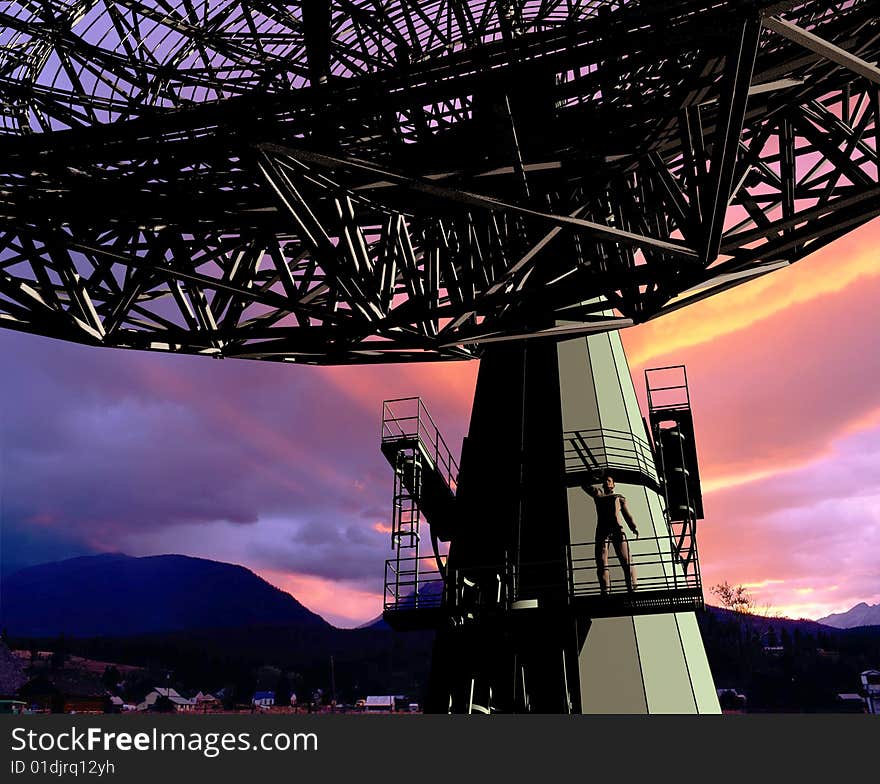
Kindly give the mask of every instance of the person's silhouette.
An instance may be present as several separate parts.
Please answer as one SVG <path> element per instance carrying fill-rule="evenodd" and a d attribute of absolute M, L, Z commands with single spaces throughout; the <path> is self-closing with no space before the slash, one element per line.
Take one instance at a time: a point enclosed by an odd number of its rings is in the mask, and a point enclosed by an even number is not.
<path fill-rule="evenodd" d="M 636 586 L 635 568 L 632 564 L 627 539 L 620 520 L 621 515 L 636 538 L 638 538 L 638 529 L 626 503 L 625 497 L 615 492 L 615 484 L 613 476 L 609 471 L 603 475 L 602 485 L 584 484 L 583 489 L 595 500 L 597 515 L 597 525 L 595 539 L 595 556 L 600 589 L 603 596 L 608 594 L 610 587 L 610 579 L 608 569 L 608 541 L 611 541 L 623 569 L 627 590 L 632 591 Z"/>

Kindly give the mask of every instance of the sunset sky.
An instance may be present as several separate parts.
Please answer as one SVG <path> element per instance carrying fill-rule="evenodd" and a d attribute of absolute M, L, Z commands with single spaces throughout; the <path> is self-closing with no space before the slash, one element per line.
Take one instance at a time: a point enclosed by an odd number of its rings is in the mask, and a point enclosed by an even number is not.
<path fill-rule="evenodd" d="M 378 448 L 382 399 L 420 394 L 456 449 L 466 428 L 478 363 L 344 368 L 313 368 L 95 349 L 0 330 L 0 420 L 0 560 L 4 569 L 93 552 L 119 551 L 134 555 L 181 553 L 244 564 L 337 624 L 356 625 L 380 614 L 383 561 L 388 557 L 392 475 Z M 686 363 L 696 422 L 706 516 L 698 534 L 705 588 L 722 580 L 749 585 L 760 603 L 789 616 L 818 617 L 863 602 L 880 603 L 880 250 L 880 222 L 875 221 L 792 267 L 622 334 L 640 395 L 646 366 Z"/>

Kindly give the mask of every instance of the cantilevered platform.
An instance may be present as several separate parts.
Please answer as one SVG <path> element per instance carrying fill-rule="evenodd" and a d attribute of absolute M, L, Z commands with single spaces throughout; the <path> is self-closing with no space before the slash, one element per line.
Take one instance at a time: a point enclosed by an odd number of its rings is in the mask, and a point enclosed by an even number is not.
<path fill-rule="evenodd" d="M 433 534 L 442 541 L 449 541 L 455 521 L 454 506 L 459 467 L 432 418 L 420 398 L 403 398 L 383 402 L 381 451 L 395 471 L 396 482 L 401 485 L 431 527 Z"/>
<path fill-rule="evenodd" d="M 566 548 L 565 558 L 557 563 L 548 562 L 488 565 L 450 569 L 445 574 L 418 564 L 419 558 L 386 560 L 384 618 L 394 628 L 402 630 L 466 624 L 475 620 L 501 626 L 515 624 L 538 608 L 570 613 L 580 618 L 592 618 L 692 611 L 705 607 L 695 539 L 689 542 L 687 551 L 678 550 L 672 535 L 632 540 L 628 542 L 638 585 L 631 591 L 627 590 L 621 567 L 613 553 L 609 553 L 610 588 L 604 595 L 598 581 L 595 542 L 573 543 Z M 541 583 L 531 582 L 526 590 L 520 590 L 517 575 L 540 569 L 549 574 L 561 574 L 562 579 Z"/>

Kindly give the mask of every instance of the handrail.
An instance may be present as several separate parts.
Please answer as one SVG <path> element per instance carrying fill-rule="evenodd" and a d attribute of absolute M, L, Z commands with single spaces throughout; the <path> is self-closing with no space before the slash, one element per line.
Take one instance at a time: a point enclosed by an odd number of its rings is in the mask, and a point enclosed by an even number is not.
<path fill-rule="evenodd" d="M 439 429 L 420 397 L 409 397 L 383 401 L 383 414 L 381 440 L 385 443 L 406 439 L 416 439 L 421 442 L 425 450 L 446 483 L 454 493 L 457 487 L 459 468 L 458 464 L 442 436 Z"/>
<path fill-rule="evenodd" d="M 600 597 L 604 595 L 598 576 L 595 542 L 577 542 L 565 546 L 558 559 L 524 562 L 517 565 L 511 562 L 448 568 L 448 581 L 434 568 L 425 569 L 424 559 L 412 558 L 386 561 L 385 610 L 416 610 L 421 608 L 454 607 L 457 602 L 456 592 L 459 578 L 464 576 L 484 590 L 492 586 L 503 596 L 507 607 L 515 600 L 549 595 L 573 601 L 581 597 Z M 630 597 L 636 599 L 647 594 L 653 596 L 686 592 L 691 596 L 702 595 L 702 585 L 695 539 L 678 553 L 674 548 L 671 535 L 628 540 L 631 564 L 636 573 L 636 584 L 630 592 L 613 546 L 609 544 L 606 564 L 611 579 L 607 593 L 609 597 Z M 681 566 L 686 559 L 695 566 L 686 572 Z M 422 561 L 416 569 L 415 561 Z"/>
<path fill-rule="evenodd" d="M 598 428 L 585 430 L 565 431 L 563 435 L 564 445 L 564 461 L 566 474 L 584 470 L 592 472 L 606 468 L 638 471 L 654 481 L 658 481 L 653 448 L 647 440 L 631 432 L 609 428 Z"/>

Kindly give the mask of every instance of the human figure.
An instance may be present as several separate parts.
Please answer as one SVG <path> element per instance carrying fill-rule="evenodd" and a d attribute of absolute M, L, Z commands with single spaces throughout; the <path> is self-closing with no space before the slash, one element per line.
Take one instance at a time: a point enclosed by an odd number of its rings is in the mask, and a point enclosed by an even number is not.
<path fill-rule="evenodd" d="M 595 556 L 597 567 L 597 574 L 602 595 L 606 597 L 610 588 L 610 580 L 608 568 L 608 542 L 610 538 L 623 569 L 627 590 L 632 591 L 636 586 L 635 568 L 631 563 L 627 539 L 620 520 L 621 515 L 636 538 L 638 538 L 638 528 L 627 506 L 625 496 L 614 492 L 615 484 L 613 476 L 609 471 L 603 475 L 602 485 L 583 485 L 584 490 L 594 499 L 597 513 L 597 525 L 595 539 Z"/>

